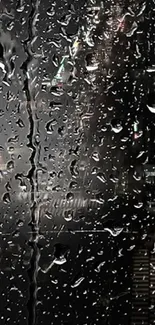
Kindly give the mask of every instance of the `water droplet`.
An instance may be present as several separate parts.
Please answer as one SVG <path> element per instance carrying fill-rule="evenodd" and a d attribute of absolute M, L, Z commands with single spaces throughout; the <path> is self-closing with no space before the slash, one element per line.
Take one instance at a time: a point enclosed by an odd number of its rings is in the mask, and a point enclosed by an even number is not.
<path fill-rule="evenodd" d="M 155 113 L 155 105 L 153 106 L 151 106 L 147 105 L 147 107 L 151 113 Z"/>
<path fill-rule="evenodd" d="M 64 211 L 64 219 L 67 221 L 71 221 L 73 218 L 73 211 L 71 210 L 68 210 Z"/>
<path fill-rule="evenodd" d="M 6 192 L 3 196 L 3 201 L 6 205 L 7 204 L 11 202 L 11 200 L 9 192 Z"/>
<path fill-rule="evenodd" d="M 113 237 L 117 237 L 123 230 L 123 228 L 116 228 L 112 229 L 108 228 L 104 228 L 104 230 L 109 232 Z"/>
<path fill-rule="evenodd" d="M 107 262 L 104 261 L 100 263 L 99 263 L 95 270 L 98 274 L 99 273 L 101 269 L 101 267 Z"/>
<path fill-rule="evenodd" d="M 100 159 L 99 154 L 98 152 L 94 152 L 92 155 L 93 161 L 94 159 L 97 163 Z"/>
<path fill-rule="evenodd" d="M 98 69 L 98 63 L 94 54 L 95 53 L 91 53 L 87 54 L 85 61 L 86 59 L 86 67 L 87 71 L 94 71 Z"/>
<path fill-rule="evenodd" d="M 143 207 L 143 202 L 139 202 L 136 204 L 134 204 L 134 207 L 138 209 L 141 209 L 139 208 Z"/>
<path fill-rule="evenodd" d="M 73 200 L 74 198 L 74 194 L 72 192 L 68 192 L 70 193 L 67 193 L 66 197 L 67 201 Z"/>
<path fill-rule="evenodd" d="M 7 170 L 10 172 L 12 172 L 15 166 L 14 165 L 14 161 L 12 160 L 8 162 L 7 163 Z"/>
<path fill-rule="evenodd" d="M 100 171 L 97 175 L 97 177 L 102 183 L 106 183 L 107 180 L 106 179 L 105 175 L 102 173 Z"/>
<path fill-rule="evenodd" d="M 23 120 L 19 118 L 17 122 L 15 123 L 21 128 L 25 127 L 25 125 L 23 121 L 21 121 Z"/>
<path fill-rule="evenodd" d="M 80 277 L 79 279 L 75 281 L 75 283 L 71 285 L 72 288 L 76 288 L 77 287 L 82 283 L 85 278 L 84 277 Z"/>
<path fill-rule="evenodd" d="M 51 17 L 53 17 L 55 14 L 55 10 L 54 6 L 51 6 L 51 7 L 47 9 L 47 15 Z"/>
<path fill-rule="evenodd" d="M 67 262 L 67 259 L 65 257 L 61 256 L 62 257 L 56 258 L 54 259 L 53 263 L 58 265 L 62 265 Z"/>
<path fill-rule="evenodd" d="M 54 219 L 53 218 L 52 214 L 48 211 L 46 211 L 44 216 L 48 219 L 50 220 Z"/>
<path fill-rule="evenodd" d="M 70 189 L 76 189 L 78 186 L 77 182 L 73 181 L 72 181 L 69 186 Z"/>
<path fill-rule="evenodd" d="M 5 187 L 8 193 L 11 189 L 12 189 L 10 183 L 8 181 Z"/>
<path fill-rule="evenodd" d="M 113 125 L 112 127 L 112 131 L 116 133 L 120 133 L 123 129 L 123 126 L 119 124 L 118 124 L 114 127 Z"/>
<path fill-rule="evenodd" d="M 46 125 L 46 129 L 48 134 L 52 134 L 53 132 L 54 131 L 52 125 L 53 127 L 52 123 L 52 119 L 51 121 L 48 121 Z"/>

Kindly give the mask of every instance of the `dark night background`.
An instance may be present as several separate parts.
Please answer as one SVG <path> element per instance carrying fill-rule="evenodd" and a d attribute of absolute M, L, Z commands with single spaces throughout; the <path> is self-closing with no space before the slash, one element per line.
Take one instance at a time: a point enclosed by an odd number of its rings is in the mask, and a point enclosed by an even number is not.
<path fill-rule="evenodd" d="M 42 325 L 98 325 L 153 324 L 155 283 L 154 276 L 154 257 L 148 249 L 153 249 L 154 215 L 146 209 L 146 185 L 143 177 L 145 166 L 154 164 L 154 131 L 155 115 L 153 111 L 154 99 L 154 10 L 155 4 L 153 0 L 144 1 L 118 0 L 104 0 L 98 23 L 92 33 L 93 44 L 92 48 L 81 36 L 81 46 L 74 63 L 76 70 L 76 77 L 64 83 L 61 88 L 48 86 L 46 80 L 51 81 L 56 74 L 62 58 L 66 53 L 75 36 L 88 26 L 88 7 L 93 7 L 93 1 L 85 0 L 73 1 L 30 0 L 8 1 L 0 1 L 0 190 L 1 198 L 0 221 L 0 325 Z M 98 69 L 93 72 L 88 72 L 86 65 L 87 58 L 94 51 L 98 61 Z M 108 24 L 110 17 L 115 28 L 118 24 L 118 18 L 125 16 L 121 28 L 113 33 Z M 133 126 L 135 121 L 139 122 L 139 138 L 134 141 Z M 139 290 L 133 288 L 137 278 L 143 283 Z M 108 44 L 105 35 L 106 27 L 110 40 Z M 94 5 L 101 6 L 101 1 L 95 1 Z M 124 172 L 126 176 L 125 186 L 123 179 Z"/>

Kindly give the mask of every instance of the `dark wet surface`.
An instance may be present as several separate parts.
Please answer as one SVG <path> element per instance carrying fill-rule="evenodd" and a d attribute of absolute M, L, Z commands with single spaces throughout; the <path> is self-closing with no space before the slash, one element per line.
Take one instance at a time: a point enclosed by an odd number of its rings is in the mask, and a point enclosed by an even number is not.
<path fill-rule="evenodd" d="M 154 1 L 108 1 L 104 3 L 81 1 L 19 1 L 15 4 L 12 0 L 0 2 L 0 191 L 1 199 L 0 224 L 0 324 L 5 325 L 21 324 L 38 325 L 43 324 L 108 325 L 125 324 L 143 324 L 133 322 L 132 301 L 134 295 L 139 299 L 139 293 L 133 294 L 134 265 L 133 259 L 140 246 L 144 251 L 151 228 L 152 237 L 150 247 L 154 246 L 154 215 L 146 203 L 146 191 L 148 200 L 154 200 L 154 187 L 145 182 L 145 173 L 152 172 L 154 161 L 154 73 L 154 37 L 153 33 L 154 15 Z M 154 306 L 154 292 L 146 306 L 153 314 Z M 146 324 L 153 324 L 152 317 L 147 315 Z"/>

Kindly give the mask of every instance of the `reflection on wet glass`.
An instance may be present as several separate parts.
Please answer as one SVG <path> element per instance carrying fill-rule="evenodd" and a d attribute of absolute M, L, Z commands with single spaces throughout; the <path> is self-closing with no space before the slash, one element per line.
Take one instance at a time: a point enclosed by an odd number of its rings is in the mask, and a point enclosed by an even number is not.
<path fill-rule="evenodd" d="M 154 217 L 155 209 L 154 186 L 154 115 L 155 111 L 154 80 L 155 67 L 154 62 L 154 1 L 111 1 L 83 0 L 72 2 L 68 0 L 63 1 L 19 0 L 16 4 L 11 0 L 0 2 L 0 101 L 0 171 L 1 215 L 0 228 L 1 298 L 0 315 L 2 324 L 16 324 L 18 315 L 18 324 L 25 323 L 31 325 L 44 324 L 105 324 L 116 325 L 116 316 L 119 324 L 153 324 L 155 283 L 154 278 Z"/>

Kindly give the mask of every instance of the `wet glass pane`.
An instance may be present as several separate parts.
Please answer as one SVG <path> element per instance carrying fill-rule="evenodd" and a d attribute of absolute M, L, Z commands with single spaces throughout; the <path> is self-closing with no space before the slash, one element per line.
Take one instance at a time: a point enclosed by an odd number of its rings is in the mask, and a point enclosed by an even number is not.
<path fill-rule="evenodd" d="M 96 0 L 44 0 L 1 0 L 0 5 L 0 192 L 1 196 L 0 225 L 0 325 L 39 325 L 43 324 L 52 325 L 117 325 L 150 325 L 154 324 L 155 300 L 155 234 L 154 230 L 155 202 L 155 156 L 154 152 L 155 102 L 154 21 L 155 1 L 111 0 L 102 1 Z"/>

